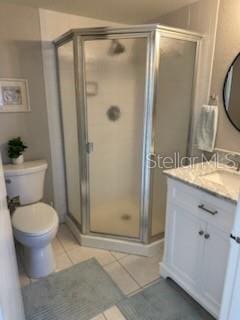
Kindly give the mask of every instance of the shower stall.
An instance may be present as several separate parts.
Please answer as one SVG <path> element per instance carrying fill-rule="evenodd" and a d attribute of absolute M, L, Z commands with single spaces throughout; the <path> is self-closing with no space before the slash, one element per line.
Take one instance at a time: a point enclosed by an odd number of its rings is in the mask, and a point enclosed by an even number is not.
<path fill-rule="evenodd" d="M 178 158 L 188 156 L 191 137 L 191 121 L 201 36 L 184 30 L 169 28 L 158 25 L 144 25 L 116 28 L 92 28 L 71 30 L 55 40 L 58 69 L 60 104 L 64 153 L 67 206 L 68 213 L 67 222 L 82 243 L 86 245 L 147 255 L 152 254 L 164 237 L 166 190 L 166 181 L 163 170 L 173 166 Z"/>

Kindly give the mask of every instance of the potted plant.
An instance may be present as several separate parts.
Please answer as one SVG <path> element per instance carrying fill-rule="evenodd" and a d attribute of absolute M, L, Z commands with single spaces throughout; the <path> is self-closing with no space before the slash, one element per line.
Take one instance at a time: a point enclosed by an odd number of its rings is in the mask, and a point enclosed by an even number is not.
<path fill-rule="evenodd" d="M 12 159 L 13 164 L 22 164 L 24 161 L 23 153 L 27 147 L 23 142 L 20 137 L 16 137 L 18 138 L 14 138 L 8 141 L 8 155 L 10 159 Z"/>

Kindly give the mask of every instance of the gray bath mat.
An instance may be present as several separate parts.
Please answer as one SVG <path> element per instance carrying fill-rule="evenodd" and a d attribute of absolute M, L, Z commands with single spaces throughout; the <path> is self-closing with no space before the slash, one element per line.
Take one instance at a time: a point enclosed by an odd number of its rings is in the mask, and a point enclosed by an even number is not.
<path fill-rule="evenodd" d="M 46 278 L 33 283 L 23 288 L 23 295 L 26 317 L 27 320 L 88 320 L 112 306 L 124 298 L 123 294 L 104 270 L 95 259 L 91 259 L 63 271 L 54 274 Z"/>
<path fill-rule="evenodd" d="M 173 282 L 170 280 L 161 280 L 156 284 L 151 286 L 136 294 L 121 301 L 118 305 L 119 308 L 127 320 L 213 320 L 214 318 L 210 315 L 195 302 L 181 289 Z"/>

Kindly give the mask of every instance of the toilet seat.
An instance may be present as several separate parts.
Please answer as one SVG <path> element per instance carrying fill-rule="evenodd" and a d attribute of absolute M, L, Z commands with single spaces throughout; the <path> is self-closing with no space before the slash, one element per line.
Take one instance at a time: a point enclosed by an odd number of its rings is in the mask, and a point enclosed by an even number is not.
<path fill-rule="evenodd" d="M 12 217 L 12 224 L 15 230 L 16 230 L 29 236 L 40 236 L 48 233 L 58 226 L 58 216 L 55 210 L 50 206 L 42 202 L 38 202 L 38 203 L 25 206 L 17 208 L 14 213 Z"/>

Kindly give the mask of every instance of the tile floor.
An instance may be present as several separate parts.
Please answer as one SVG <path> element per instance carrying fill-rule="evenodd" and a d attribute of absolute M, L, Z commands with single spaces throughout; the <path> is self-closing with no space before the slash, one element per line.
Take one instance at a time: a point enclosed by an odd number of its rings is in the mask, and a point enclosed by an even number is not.
<path fill-rule="evenodd" d="M 114 281 L 126 295 L 130 295 L 140 290 L 144 287 L 155 281 L 159 278 L 159 262 L 161 261 L 163 252 L 159 252 L 156 256 L 150 257 L 145 257 L 98 249 L 80 246 L 66 225 L 62 224 L 59 229 L 57 236 L 53 242 L 53 246 L 56 262 L 56 272 L 63 270 L 77 263 L 81 262 L 90 258 L 95 257 Z M 107 320 L 111 319 L 118 320 L 123 320 L 125 319 L 117 307 L 115 306 L 91 320 Z M 19 270 L 19 276 L 21 285 L 24 286 L 36 280 L 28 278 L 24 271 L 19 258 L 18 258 Z"/>

